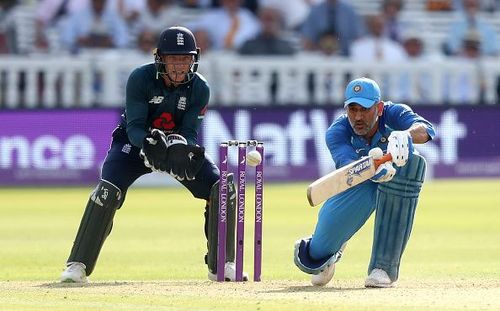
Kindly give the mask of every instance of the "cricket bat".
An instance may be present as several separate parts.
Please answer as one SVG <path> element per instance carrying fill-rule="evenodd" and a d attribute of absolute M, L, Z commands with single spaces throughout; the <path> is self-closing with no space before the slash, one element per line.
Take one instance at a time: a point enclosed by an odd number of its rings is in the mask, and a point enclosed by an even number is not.
<path fill-rule="evenodd" d="M 307 189 L 307 197 L 310 205 L 315 206 L 321 203 L 327 199 L 365 181 L 374 176 L 377 169 L 381 164 L 392 160 L 391 154 L 386 154 L 380 158 L 376 160 L 371 156 L 364 157 L 340 168 L 318 179 L 309 185 Z"/>

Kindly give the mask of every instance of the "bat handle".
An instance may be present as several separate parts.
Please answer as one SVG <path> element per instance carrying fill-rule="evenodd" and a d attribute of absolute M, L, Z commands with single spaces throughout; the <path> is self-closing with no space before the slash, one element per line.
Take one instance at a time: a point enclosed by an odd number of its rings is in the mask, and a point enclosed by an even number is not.
<path fill-rule="evenodd" d="M 374 159 L 375 166 L 375 170 L 376 169 L 382 164 L 386 162 L 392 161 L 392 155 L 389 153 L 386 154 L 382 156 L 382 157 L 378 159 Z"/>

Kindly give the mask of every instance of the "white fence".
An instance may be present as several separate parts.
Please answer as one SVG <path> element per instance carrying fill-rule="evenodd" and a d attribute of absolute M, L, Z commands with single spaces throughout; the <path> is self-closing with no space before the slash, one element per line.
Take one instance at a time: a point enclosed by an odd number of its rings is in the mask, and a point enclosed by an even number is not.
<path fill-rule="evenodd" d="M 340 58 L 326 58 L 315 55 L 302 54 L 292 57 L 243 57 L 231 54 L 203 55 L 199 71 L 205 75 L 212 87 L 211 104 L 216 105 L 281 105 L 285 104 L 308 105 L 341 104 L 347 79 L 366 75 L 380 82 L 384 99 L 415 104 L 475 104 L 479 103 L 498 104 L 498 78 L 500 74 L 500 59 L 486 59 L 474 63 L 456 59 L 447 59 L 440 61 L 425 61 L 396 64 L 362 63 Z M 146 56 L 131 55 L 112 52 L 77 57 L 61 56 L 0 57 L 0 108 L 41 108 L 64 107 L 120 107 L 124 105 L 124 89 L 128 75 L 133 68 L 152 59 Z"/>

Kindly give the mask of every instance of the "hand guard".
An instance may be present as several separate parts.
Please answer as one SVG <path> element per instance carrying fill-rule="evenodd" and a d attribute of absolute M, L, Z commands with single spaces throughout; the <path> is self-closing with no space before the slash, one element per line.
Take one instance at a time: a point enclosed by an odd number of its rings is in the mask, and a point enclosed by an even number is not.
<path fill-rule="evenodd" d="M 396 170 L 393 166 L 391 162 L 385 162 L 379 166 L 371 180 L 378 183 L 382 182 L 386 182 L 391 181 L 395 174 L 396 174 Z"/>
<path fill-rule="evenodd" d="M 392 131 L 388 139 L 388 143 L 387 152 L 392 155 L 393 162 L 396 166 L 400 167 L 404 166 L 407 162 L 410 156 L 412 156 L 414 148 L 413 147 L 412 139 L 410 135 L 407 131 Z"/>
<path fill-rule="evenodd" d="M 144 161 L 144 165 L 154 171 L 160 171 L 164 162 L 167 151 L 167 143 L 165 134 L 161 131 L 157 129 L 153 129 L 144 139 L 142 148 L 140 152 L 140 156 Z"/>
<path fill-rule="evenodd" d="M 176 134 L 171 134 L 167 136 L 167 154 L 165 164 L 162 168 L 177 180 L 182 181 L 185 179 L 190 180 L 194 180 L 196 175 L 201 168 L 205 160 L 204 153 L 205 151 L 203 147 L 192 145 L 187 145 L 187 142 L 183 136 Z"/>
<path fill-rule="evenodd" d="M 377 168 L 377 169 L 374 176 L 369 179 L 375 182 L 386 182 L 391 180 L 394 176 L 396 172 L 395 168 L 393 167 L 392 162 L 386 162 L 382 164 Z M 375 161 L 376 160 L 379 159 L 383 157 L 383 152 L 381 148 L 376 147 L 376 148 L 371 149 L 368 154 L 368 155 L 373 157 Z"/>

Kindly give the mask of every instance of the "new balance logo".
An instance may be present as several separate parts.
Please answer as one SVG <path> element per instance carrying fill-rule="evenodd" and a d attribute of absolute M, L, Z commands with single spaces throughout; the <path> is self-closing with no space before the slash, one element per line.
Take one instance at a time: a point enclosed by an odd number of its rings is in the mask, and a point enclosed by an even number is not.
<path fill-rule="evenodd" d="M 162 96 L 154 96 L 149 102 L 149 103 L 154 104 L 159 104 L 163 102 L 164 97 Z"/>

